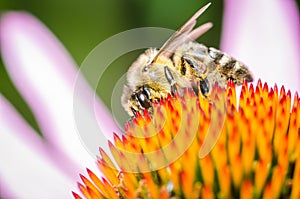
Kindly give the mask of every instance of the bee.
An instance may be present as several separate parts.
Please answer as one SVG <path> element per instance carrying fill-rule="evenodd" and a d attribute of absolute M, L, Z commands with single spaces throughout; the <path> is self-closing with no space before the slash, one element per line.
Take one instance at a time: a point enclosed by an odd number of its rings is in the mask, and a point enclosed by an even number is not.
<path fill-rule="evenodd" d="M 127 83 L 124 87 L 121 101 L 124 108 L 130 116 L 134 116 L 138 111 L 147 110 L 151 113 L 153 102 L 166 97 L 170 94 L 174 96 L 176 92 L 182 95 L 184 88 L 192 88 L 205 98 L 208 98 L 211 91 L 212 85 L 216 83 L 224 88 L 228 80 L 232 80 L 237 85 L 241 85 L 244 79 L 248 82 L 253 81 L 252 74 L 244 64 L 225 53 L 211 47 L 207 47 L 194 41 L 212 27 L 212 23 L 206 23 L 195 29 L 193 29 L 196 24 L 196 20 L 210 5 L 210 3 L 200 9 L 178 30 L 169 38 L 159 50 L 152 48 L 148 49 L 142 54 L 138 58 L 130 67 L 127 74 Z"/>

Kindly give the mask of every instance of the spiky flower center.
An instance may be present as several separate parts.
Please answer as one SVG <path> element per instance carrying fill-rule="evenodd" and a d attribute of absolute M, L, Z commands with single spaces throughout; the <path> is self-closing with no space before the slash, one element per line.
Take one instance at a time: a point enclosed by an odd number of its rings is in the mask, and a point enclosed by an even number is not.
<path fill-rule="evenodd" d="M 121 138 L 115 136 L 114 144 L 109 144 L 112 153 L 120 171 L 115 167 L 110 159 L 103 150 L 100 150 L 101 156 L 97 163 L 105 178 L 100 179 L 88 170 L 89 179 L 81 175 L 82 183 L 78 183 L 81 192 L 87 199 L 102 198 L 238 198 L 300 198 L 300 99 L 296 93 L 292 102 L 290 91 L 286 92 L 283 86 L 279 93 L 276 85 L 269 89 L 266 83 L 262 86 L 260 81 L 254 90 L 253 85 L 243 84 L 241 94 L 237 105 L 235 88 L 231 81 L 228 84 L 225 95 L 224 122 L 217 122 L 212 115 L 217 108 L 216 104 L 197 96 L 191 92 L 186 92 L 183 97 L 175 96 L 162 101 L 155 105 L 153 119 L 146 113 L 139 115 L 131 123 L 126 124 L 126 134 Z M 214 145 L 206 156 L 198 156 L 206 143 Z M 73 192 L 74 198 L 82 198 L 77 194 Z M 213 100 L 222 100 L 219 96 Z M 222 111 L 218 110 L 218 114 L 222 116 Z M 212 124 L 216 127 L 213 131 Z M 165 165 L 159 168 L 160 164 Z M 207 141 L 207 137 L 212 138 Z"/>

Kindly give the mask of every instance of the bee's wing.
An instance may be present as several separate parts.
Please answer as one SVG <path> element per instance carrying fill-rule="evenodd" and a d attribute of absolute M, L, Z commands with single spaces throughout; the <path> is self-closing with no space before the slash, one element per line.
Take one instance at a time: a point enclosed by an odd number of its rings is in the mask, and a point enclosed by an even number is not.
<path fill-rule="evenodd" d="M 160 49 L 155 57 L 153 58 L 152 63 L 156 61 L 157 58 L 161 55 L 167 56 L 168 57 L 172 55 L 177 47 L 186 42 L 189 40 L 195 40 L 207 31 L 212 27 L 212 23 L 206 23 L 197 28 L 193 30 L 193 29 L 196 24 L 196 19 L 209 7 L 211 3 L 208 3 L 208 4 L 201 8 L 179 29 L 166 41 Z"/>

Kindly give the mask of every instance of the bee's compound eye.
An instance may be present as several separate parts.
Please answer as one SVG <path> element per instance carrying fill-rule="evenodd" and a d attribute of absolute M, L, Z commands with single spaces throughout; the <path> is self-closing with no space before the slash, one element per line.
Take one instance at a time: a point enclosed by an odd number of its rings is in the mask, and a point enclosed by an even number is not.
<path fill-rule="evenodd" d="M 200 89 L 202 94 L 205 95 L 209 94 L 210 90 L 210 86 L 209 82 L 207 78 L 205 78 L 205 79 L 200 81 Z"/>
<path fill-rule="evenodd" d="M 136 94 L 136 96 L 140 104 L 143 108 L 147 109 L 151 107 L 150 101 L 149 100 L 145 94 L 141 92 L 140 92 Z"/>

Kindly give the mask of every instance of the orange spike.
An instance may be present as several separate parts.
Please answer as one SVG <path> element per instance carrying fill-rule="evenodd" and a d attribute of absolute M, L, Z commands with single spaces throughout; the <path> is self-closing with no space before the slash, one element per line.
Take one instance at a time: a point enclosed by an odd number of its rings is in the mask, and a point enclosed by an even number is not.
<path fill-rule="evenodd" d="M 194 187 L 193 186 L 194 182 L 193 180 L 194 176 L 190 176 L 186 171 L 182 171 L 180 174 L 180 177 L 181 187 L 183 191 L 184 196 L 187 198 L 191 198 L 192 196 L 193 191 Z M 191 170 L 193 169 L 192 167 Z"/>
<path fill-rule="evenodd" d="M 263 91 L 267 93 L 268 93 L 268 85 L 265 81 L 263 88 Z"/>
<path fill-rule="evenodd" d="M 110 158 L 105 152 L 103 149 L 99 148 L 99 150 L 101 157 L 103 160 L 104 161 L 105 161 L 107 165 L 108 165 L 112 168 L 116 168 L 114 164 Z"/>
<path fill-rule="evenodd" d="M 119 148 L 123 148 L 124 146 L 123 147 L 123 142 L 122 141 L 118 135 L 114 133 L 113 136 L 114 141 L 115 145 Z"/>
<path fill-rule="evenodd" d="M 221 167 L 218 173 L 219 179 L 220 188 L 221 192 L 220 195 L 223 196 L 225 197 L 223 198 L 229 198 L 230 194 L 231 184 L 231 175 L 229 167 L 226 164 L 222 166 Z"/>
<path fill-rule="evenodd" d="M 292 184 L 291 199 L 296 199 L 300 198 L 300 188 L 299 190 L 300 184 L 300 155 L 298 155 L 295 163 L 295 168 L 292 181 Z M 300 139 L 299 140 L 300 142 Z"/>
<path fill-rule="evenodd" d="M 272 147 L 271 143 L 268 139 L 268 138 L 266 134 L 261 127 L 262 127 L 260 123 L 257 124 L 257 129 L 255 130 L 256 134 L 256 144 L 259 156 L 262 159 L 268 163 L 270 163 L 272 159 Z"/>
<path fill-rule="evenodd" d="M 242 86 L 246 88 L 247 91 L 248 89 L 248 83 L 246 79 L 244 79 L 242 85 Z"/>
<path fill-rule="evenodd" d="M 138 181 L 137 176 L 135 176 L 135 174 L 127 172 L 120 172 L 119 176 L 121 183 L 126 189 L 125 196 L 126 194 L 127 198 L 132 198 L 139 182 Z"/>
<path fill-rule="evenodd" d="M 266 186 L 266 187 L 264 191 L 262 199 L 269 199 L 273 198 L 272 193 L 272 186 L 269 182 Z"/>
<path fill-rule="evenodd" d="M 224 141 L 221 140 L 225 138 L 223 138 L 226 133 L 225 130 L 225 128 L 224 127 L 222 133 L 221 131 L 221 136 L 217 143 L 214 147 L 211 152 L 212 157 L 216 167 L 217 171 L 225 164 L 226 164 L 228 160 L 226 148 L 226 140 Z"/>
<path fill-rule="evenodd" d="M 266 133 L 267 139 L 270 143 L 272 141 L 274 133 L 275 124 L 275 120 L 276 114 L 273 107 L 272 105 L 269 109 L 270 110 L 266 110 L 267 113 L 264 120 L 263 118 L 262 121 L 264 121 L 264 132 Z"/>
<path fill-rule="evenodd" d="M 91 170 L 87 169 L 87 172 L 90 178 L 98 189 L 99 189 L 104 196 L 104 197 L 108 198 L 108 194 L 106 190 L 106 188 L 99 178 L 94 174 Z"/>
<path fill-rule="evenodd" d="M 267 179 L 267 177 L 269 169 L 269 165 L 265 162 L 262 160 L 260 160 L 256 165 L 254 176 L 255 176 L 254 182 L 256 190 L 257 195 L 259 196 L 261 193 L 263 189 L 263 185 L 264 186 Z"/>
<path fill-rule="evenodd" d="M 144 118 L 146 122 L 150 122 L 151 121 L 151 117 L 148 111 L 146 110 L 148 109 L 144 109 L 143 114 L 144 114 Z"/>
<path fill-rule="evenodd" d="M 168 190 L 166 188 L 162 188 L 162 190 L 160 190 L 159 198 L 162 199 L 169 199 L 170 198 L 169 195 Z"/>
<path fill-rule="evenodd" d="M 281 86 L 280 93 L 280 98 L 281 98 L 286 95 L 284 86 Z"/>
<path fill-rule="evenodd" d="M 229 106 L 229 104 L 234 106 L 235 108 L 236 106 L 236 98 L 235 89 L 233 88 L 229 88 L 227 94 L 228 104 Z"/>
<path fill-rule="evenodd" d="M 176 161 L 170 165 L 168 169 L 169 174 L 170 178 L 170 182 L 172 182 L 173 187 L 174 185 L 174 190 L 179 190 L 180 188 L 180 177 L 179 179 L 180 174 L 179 173 L 181 172 L 182 168 L 182 166 L 180 162 L 178 161 Z"/>
<path fill-rule="evenodd" d="M 106 162 L 102 160 L 98 160 L 97 163 L 99 170 L 104 174 L 111 184 L 119 184 L 119 179 L 117 177 L 118 171 L 114 168 L 110 167 Z"/>
<path fill-rule="evenodd" d="M 251 82 L 249 89 L 249 95 L 246 97 L 252 96 L 250 95 L 254 94 L 254 87 L 252 83 Z"/>
<path fill-rule="evenodd" d="M 99 194 L 94 191 L 96 190 L 91 189 L 93 188 L 87 187 L 87 190 L 92 199 L 104 199 L 104 197 L 100 195 L 97 195 Z"/>
<path fill-rule="evenodd" d="M 242 180 L 243 174 L 242 163 L 240 155 L 236 155 L 234 159 L 231 163 L 230 166 L 232 176 L 232 180 L 235 187 L 238 188 L 239 188 Z"/>
<path fill-rule="evenodd" d="M 249 96 L 249 92 L 248 83 L 245 81 L 243 81 L 241 92 L 241 94 L 242 92 L 244 96 L 247 97 Z M 250 85 L 252 88 L 253 90 L 253 86 L 251 83 Z"/>
<path fill-rule="evenodd" d="M 109 198 L 115 199 L 119 199 L 118 195 L 115 191 L 114 189 L 105 178 L 102 178 L 102 183 L 103 181 L 104 187 L 105 187 L 107 192 L 109 196 Z"/>
<path fill-rule="evenodd" d="M 209 199 L 213 199 L 215 198 L 214 195 L 212 188 L 212 187 L 206 185 L 204 186 L 203 186 L 201 195 L 203 196 L 201 198 Z"/>
<path fill-rule="evenodd" d="M 257 83 L 257 85 L 255 89 L 255 91 L 256 95 L 260 95 L 262 91 L 262 83 L 260 78 Z"/>
<path fill-rule="evenodd" d="M 78 194 L 72 191 L 72 194 L 75 199 L 82 199 Z"/>
<path fill-rule="evenodd" d="M 89 194 L 89 193 L 86 187 L 80 183 L 77 183 L 78 187 L 81 192 L 86 198 L 87 199 L 93 199 Z"/>
<path fill-rule="evenodd" d="M 277 98 L 278 96 L 278 88 L 276 83 L 274 86 L 274 93 Z"/>
<path fill-rule="evenodd" d="M 275 166 L 274 170 L 273 168 L 272 180 L 271 178 L 272 192 L 272 197 L 275 198 L 279 198 L 280 192 L 283 184 L 286 171 L 280 166 L 278 165 L 279 166 Z"/>
<path fill-rule="evenodd" d="M 252 170 L 253 163 L 255 154 L 255 142 L 253 136 L 243 142 L 242 153 L 242 162 L 244 173 L 247 175 L 249 175 Z"/>
<path fill-rule="evenodd" d="M 288 152 L 288 136 L 289 135 L 285 134 L 280 146 L 278 153 L 278 155 L 277 159 L 278 163 L 277 164 L 282 167 L 283 170 L 287 170 L 288 168 L 289 161 Z"/>
<path fill-rule="evenodd" d="M 236 160 L 236 156 L 241 153 L 240 152 L 241 142 L 240 144 L 241 136 L 239 132 L 238 131 L 236 123 L 232 124 L 231 132 L 228 132 L 228 146 L 231 146 L 229 147 L 228 148 L 228 154 L 229 160 L 232 165 Z M 234 121 L 236 121 L 235 119 Z"/>
<path fill-rule="evenodd" d="M 101 198 L 101 194 L 95 186 L 85 177 L 81 174 L 80 173 L 80 177 L 82 181 L 86 186 L 88 188 L 92 190 L 93 194 L 93 195 L 97 195 L 97 197 Z M 91 193 L 91 191 L 88 192 Z"/>
<path fill-rule="evenodd" d="M 210 157 L 211 156 L 207 156 L 199 160 L 201 169 L 203 178 L 204 184 L 209 186 L 212 187 L 214 180 L 214 170 L 213 163 Z"/>
<path fill-rule="evenodd" d="M 251 181 L 247 180 L 243 182 L 240 190 L 240 198 L 243 199 L 252 199 L 253 197 L 253 187 Z"/>
<path fill-rule="evenodd" d="M 257 87 L 262 88 L 262 83 L 260 78 L 257 83 Z"/>
<path fill-rule="evenodd" d="M 300 125 L 300 118 L 299 120 L 300 109 L 298 103 L 298 96 L 297 91 L 294 96 L 293 106 L 292 109 L 290 117 L 288 137 L 288 152 L 292 160 L 300 156 L 300 154 L 297 154 L 297 144 L 300 137 L 299 131 Z"/>
<path fill-rule="evenodd" d="M 159 190 L 155 183 L 154 182 L 152 178 L 152 175 L 156 175 L 155 172 L 153 174 L 149 173 L 145 173 L 144 172 L 143 177 L 145 180 L 145 185 L 147 188 L 148 191 L 149 189 L 150 195 L 154 198 L 158 198 L 159 196 Z"/>

